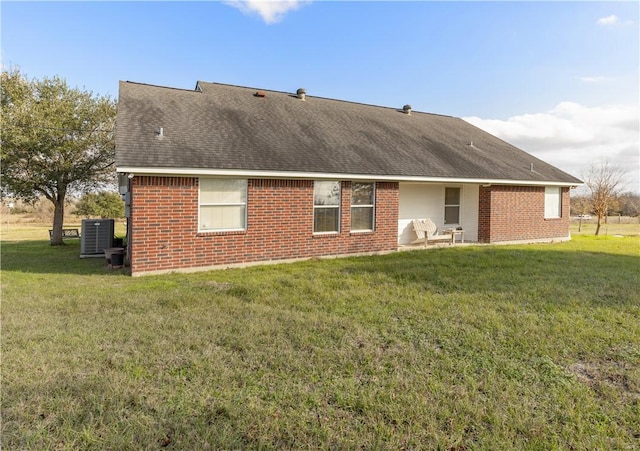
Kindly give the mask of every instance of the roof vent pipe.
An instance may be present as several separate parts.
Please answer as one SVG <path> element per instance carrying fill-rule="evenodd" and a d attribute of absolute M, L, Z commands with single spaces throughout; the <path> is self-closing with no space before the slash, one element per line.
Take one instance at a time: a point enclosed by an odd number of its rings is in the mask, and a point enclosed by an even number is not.
<path fill-rule="evenodd" d="M 408 115 L 410 115 L 412 110 L 412 109 L 411 105 L 407 104 L 403 106 L 403 112 Z"/>
<path fill-rule="evenodd" d="M 296 94 L 298 98 L 304 101 L 306 98 L 306 89 L 302 88 L 298 88 L 300 89 L 297 89 Z"/>

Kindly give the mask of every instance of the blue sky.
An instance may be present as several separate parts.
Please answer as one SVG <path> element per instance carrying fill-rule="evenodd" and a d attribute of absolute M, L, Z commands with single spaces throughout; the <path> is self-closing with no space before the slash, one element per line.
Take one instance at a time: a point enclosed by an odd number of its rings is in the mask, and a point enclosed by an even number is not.
<path fill-rule="evenodd" d="M 1 2 L 2 33 L 0 47 L 3 67 L 18 66 L 28 77 L 62 76 L 72 85 L 116 98 L 119 79 L 190 89 L 200 80 L 292 92 L 303 86 L 309 95 L 396 107 L 409 103 L 416 110 L 460 117 L 579 177 L 588 164 L 605 160 L 628 169 L 629 189 L 639 192 L 639 2 L 363 2 L 315 1 L 171 2 Z"/>

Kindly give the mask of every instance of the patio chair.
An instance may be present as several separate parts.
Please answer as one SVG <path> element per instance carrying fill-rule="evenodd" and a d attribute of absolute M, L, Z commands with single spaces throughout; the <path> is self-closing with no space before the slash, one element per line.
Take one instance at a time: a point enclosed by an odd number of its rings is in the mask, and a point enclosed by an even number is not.
<path fill-rule="evenodd" d="M 437 227 L 430 218 L 424 219 L 413 219 L 413 228 L 418 238 L 412 242 L 412 244 L 417 243 L 424 242 L 426 247 L 429 243 L 444 242 L 448 242 L 449 244 L 453 244 L 453 234 L 437 234 Z"/>

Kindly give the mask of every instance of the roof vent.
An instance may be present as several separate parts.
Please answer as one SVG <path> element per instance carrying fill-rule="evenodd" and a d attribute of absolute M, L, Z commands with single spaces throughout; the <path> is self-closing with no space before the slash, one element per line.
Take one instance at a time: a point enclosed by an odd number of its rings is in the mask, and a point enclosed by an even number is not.
<path fill-rule="evenodd" d="M 407 104 L 405 105 L 404 105 L 402 109 L 405 114 L 410 115 L 412 110 L 412 109 L 411 105 Z"/>
<path fill-rule="evenodd" d="M 257 92 L 253 95 L 256 97 L 259 97 L 264 98 L 266 95 L 264 91 L 255 91 Z"/>
<path fill-rule="evenodd" d="M 303 100 L 303 102 L 306 98 L 306 89 L 302 88 L 298 88 L 296 92 L 297 98 Z"/>

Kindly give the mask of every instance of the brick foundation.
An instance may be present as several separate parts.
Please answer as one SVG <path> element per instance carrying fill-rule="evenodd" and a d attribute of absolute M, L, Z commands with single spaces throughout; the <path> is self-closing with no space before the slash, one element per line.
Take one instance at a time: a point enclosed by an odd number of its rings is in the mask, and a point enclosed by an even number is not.
<path fill-rule="evenodd" d="M 132 275 L 158 271 L 165 271 L 321 256 L 390 251 L 397 249 L 399 187 L 397 182 L 376 182 L 375 228 L 373 232 L 350 232 L 351 212 L 351 181 L 342 181 L 341 230 L 337 234 L 313 235 L 313 180 L 249 179 L 247 195 L 247 231 L 198 233 L 198 178 L 138 176 L 131 180 L 132 202 L 130 224 L 130 254 Z"/>

